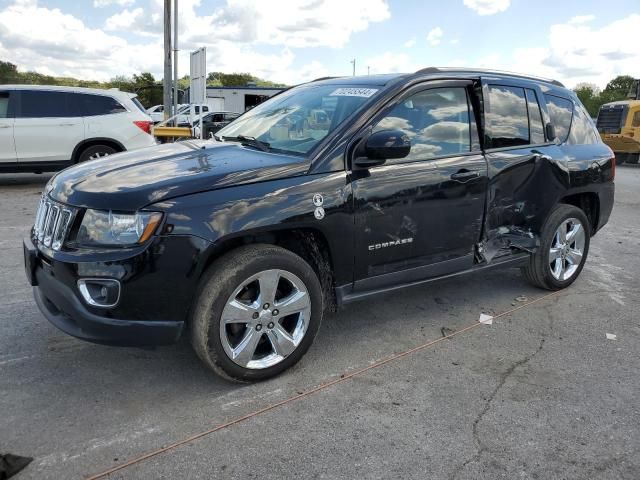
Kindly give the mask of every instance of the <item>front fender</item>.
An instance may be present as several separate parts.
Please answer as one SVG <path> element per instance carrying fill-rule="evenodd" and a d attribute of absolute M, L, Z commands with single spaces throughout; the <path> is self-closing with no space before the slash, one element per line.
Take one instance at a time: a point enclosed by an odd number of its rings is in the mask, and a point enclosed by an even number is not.
<path fill-rule="evenodd" d="M 188 195 L 157 203 L 147 208 L 166 212 L 165 235 L 190 235 L 199 237 L 210 242 L 209 255 L 203 255 L 204 262 L 227 244 L 248 237 L 258 237 L 270 232 L 307 228 L 318 230 L 324 235 L 330 248 L 335 270 L 336 282 L 351 270 L 353 258 L 353 219 L 351 205 L 351 189 L 345 172 L 333 172 L 236 186 Z"/>

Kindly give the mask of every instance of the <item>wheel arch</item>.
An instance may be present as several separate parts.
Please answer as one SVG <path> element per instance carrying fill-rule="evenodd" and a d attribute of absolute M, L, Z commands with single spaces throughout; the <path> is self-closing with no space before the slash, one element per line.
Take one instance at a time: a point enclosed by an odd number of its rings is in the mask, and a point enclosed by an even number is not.
<path fill-rule="evenodd" d="M 558 203 L 571 205 L 575 206 L 583 211 L 589 220 L 591 228 L 591 236 L 595 235 L 598 227 L 600 214 L 600 200 L 598 194 L 594 192 L 583 192 L 564 196 Z"/>
<path fill-rule="evenodd" d="M 77 163 L 80 156 L 83 151 L 88 148 L 92 146 L 99 145 L 106 145 L 111 147 L 115 149 L 119 152 L 125 151 L 126 149 L 122 143 L 114 139 L 106 137 L 93 137 L 84 140 L 78 143 L 74 149 L 72 155 L 71 159 L 73 163 Z"/>
<path fill-rule="evenodd" d="M 280 229 L 250 234 L 234 236 L 217 242 L 203 261 L 199 276 L 201 278 L 214 261 L 231 251 L 239 247 L 250 244 L 267 244 L 279 246 L 296 254 L 302 258 L 311 266 L 318 276 L 322 287 L 326 311 L 336 311 L 335 285 L 333 261 L 328 241 L 324 233 L 319 229 L 308 227 L 299 227 L 301 228 Z"/>

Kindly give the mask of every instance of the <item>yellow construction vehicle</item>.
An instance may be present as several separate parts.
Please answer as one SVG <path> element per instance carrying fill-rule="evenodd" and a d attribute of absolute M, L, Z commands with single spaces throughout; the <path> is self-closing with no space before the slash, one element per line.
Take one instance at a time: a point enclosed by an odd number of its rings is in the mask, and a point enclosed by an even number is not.
<path fill-rule="evenodd" d="M 638 163 L 640 158 L 640 80 L 636 80 L 634 87 L 629 94 L 629 99 L 609 103 L 602 105 L 599 111 L 596 125 L 603 141 L 614 151 L 617 164 L 628 163 Z"/>

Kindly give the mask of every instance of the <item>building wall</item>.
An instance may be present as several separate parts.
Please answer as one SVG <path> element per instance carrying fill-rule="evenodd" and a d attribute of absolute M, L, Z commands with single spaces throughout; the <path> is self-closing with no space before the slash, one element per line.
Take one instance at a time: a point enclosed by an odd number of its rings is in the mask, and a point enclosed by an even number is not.
<path fill-rule="evenodd" d="M 277 88 L 263 88 L 249 87 L 225 88 L 207 87 L 206 94 L 207 94 L 208 104 L 213 105 L 219 103 L 214 98 L 220 98 L 224 99 L 224 106 L 223 110 L 238 113 L 242 113 L 246 110 L 245 99 L 245 95 L 249 95 L 272 96 L 282 90 Z"/>

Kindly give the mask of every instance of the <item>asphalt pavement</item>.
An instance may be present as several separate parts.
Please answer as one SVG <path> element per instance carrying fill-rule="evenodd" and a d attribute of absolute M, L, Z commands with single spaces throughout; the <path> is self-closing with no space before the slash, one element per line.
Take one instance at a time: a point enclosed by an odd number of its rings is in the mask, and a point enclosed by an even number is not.
<path fill-rule="evenodd" d="M 411 288 L 354 305 L 326 317 L 313 347 L 297 366 L 276 379 L 252 385 L 231 384 L 215 376 L 200 363 L 186 342 L 153 350 L 99 346 L 77 340 L 52 327 L 37 310 L 23 272 L 21 238 L 29 231 L 41 190 L 49 176 L 0 174 L 0 451 L 35 457 L 16 480 L 89 478 L 133 461 L 104 479 L 248 478 L 593 479 L 640 479 L 640 302 L 636 293 L 640 284 L 640 166 L 620 166 L 616 178 L 616 204 L 609 224 L 593 238 L 588 261 L 580 278 L 568 289 L 553 295 L 528 285 L 517 269 L 486 272 Z M 492 325 L 477 325 L 479 314 L 500 315 Z M 163 453 L 157 449 L 179 443 Z"/>

